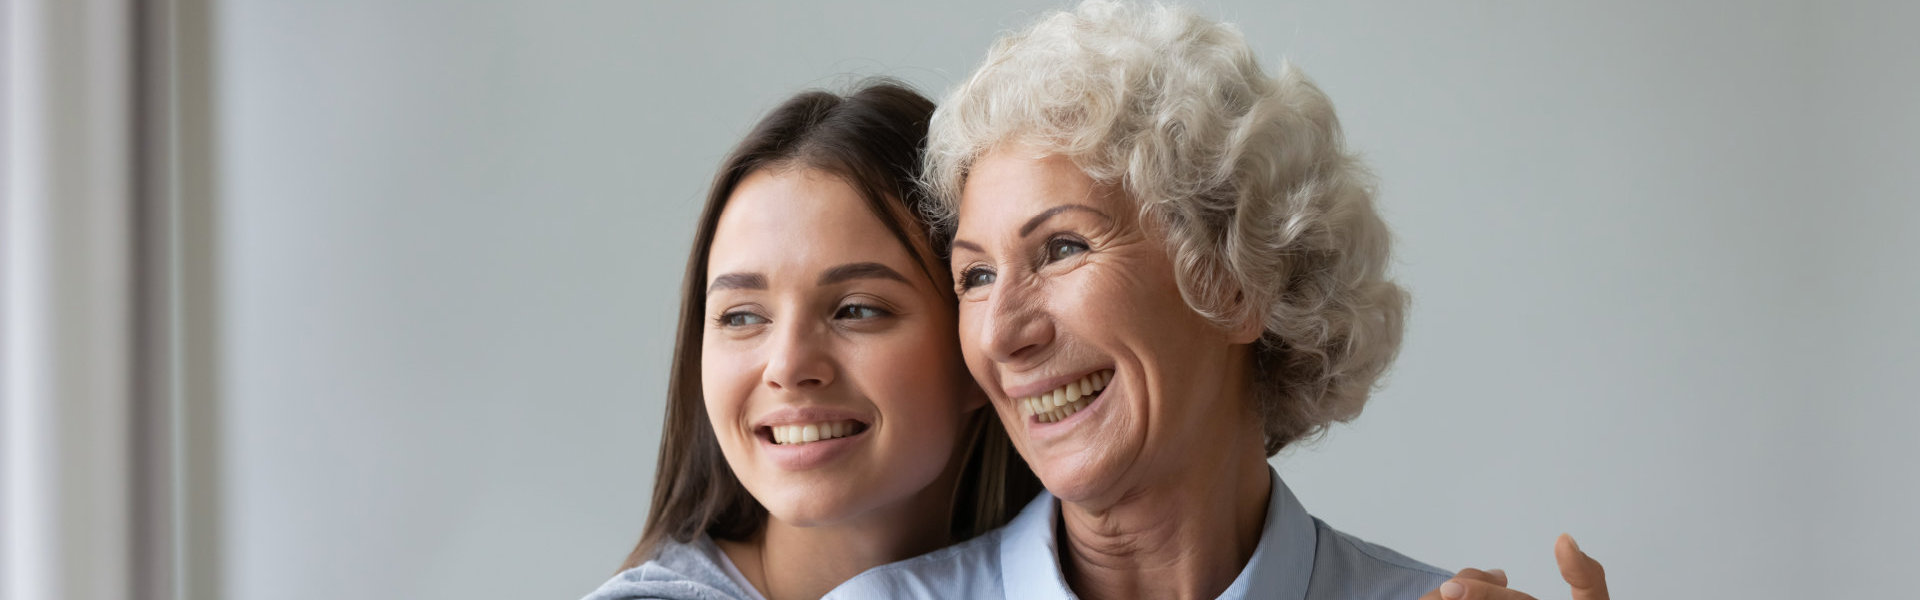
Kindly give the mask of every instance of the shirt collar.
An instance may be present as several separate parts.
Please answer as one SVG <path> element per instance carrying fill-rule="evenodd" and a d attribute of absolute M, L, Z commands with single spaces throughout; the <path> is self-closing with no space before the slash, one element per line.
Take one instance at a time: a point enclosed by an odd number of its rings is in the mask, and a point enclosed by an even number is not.
<path fill-rule="evenodd" d="M 1269 598 L 1284 600 L 1304 600 L 1311 575 L 1318 540 L 1314 521 L 1270 466 L 1271 489 L 1265 521 L 1256 549 L 1247 564 L 1220 597 L 1224 599 Z M 1006 526 L 999 550 L 1003 581 L 1006 592 L 1024 597 L 1049 600 L 1077 598 L 1066 585 L 1058 560 L 1056 533 L 1059 519 L 1058 500 L 1049 493 L 1043 492 Z"/>
<path fill-rule="evenodd" d="M 999 550 L 1004 589 L 1009 597 L 1018 596 L 1042 600 L 1063 600 L 1075 597 L 1066 585 L 1059 563 L 1055 535 L 1059 515 L 1057 499 L 1048 492 L 1043 491 L 1006 526 Z"/>
<path fill-rule="evenodd" d="M 1305 600 L 1318 544 L 1314 520 L 1270 466 L 1271 489 L 1266 518 L 1260 539 L 1249 562 L 1220 597 L 1224 599 L 1267 598 L 1290 600 Z"/>

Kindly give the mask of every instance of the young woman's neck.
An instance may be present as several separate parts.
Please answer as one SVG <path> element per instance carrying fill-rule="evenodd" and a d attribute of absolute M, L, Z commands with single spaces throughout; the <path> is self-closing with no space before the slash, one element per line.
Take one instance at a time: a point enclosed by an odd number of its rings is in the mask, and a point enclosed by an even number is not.
<path fill-rule="evenodd" d="M 743 541 L 715 541 L 766 600 L 814 600 L 867 569 L 930 552 L 952 543 L 950 526 L 956 477 L 951 468 L 937 482 L 904 501 L 841 522 L 822 525 L 798 526 L 770 516 L 765 526 L 751 539 Z"/>

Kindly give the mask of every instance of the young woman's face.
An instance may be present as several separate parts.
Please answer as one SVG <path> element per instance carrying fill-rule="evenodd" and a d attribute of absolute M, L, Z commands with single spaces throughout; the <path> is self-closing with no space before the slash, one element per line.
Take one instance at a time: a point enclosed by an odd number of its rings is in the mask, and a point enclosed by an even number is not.
<path fill-rule="evenodd" d="M 810 169 L 757 170 L 741 181 L 722 212 L 709 257 L 702 359 L 702 383 L 706 408 L 725 458 L 743 484 L 777 519 L 800 526 L 839 524 L 906 501 L 929 488 L 947 467 L 966 416 L 985 402 L 967 375 L 957 347 L 954 307 L 853 189 L 837 177 Z"/>

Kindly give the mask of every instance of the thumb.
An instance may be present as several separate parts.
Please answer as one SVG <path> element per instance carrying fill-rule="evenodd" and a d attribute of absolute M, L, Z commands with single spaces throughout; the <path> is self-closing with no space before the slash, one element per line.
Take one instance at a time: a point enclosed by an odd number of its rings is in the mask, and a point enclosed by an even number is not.
<path fill-rule="evenodd" d="M 1555 552 L 1556 559 L 1563 578 L 1572 589 L 1573 600 L 1609 600 L 1604 570 L 1600 563 L 1583 552 L 1571 536 L 1563 533 L 1556 541 Z"/>

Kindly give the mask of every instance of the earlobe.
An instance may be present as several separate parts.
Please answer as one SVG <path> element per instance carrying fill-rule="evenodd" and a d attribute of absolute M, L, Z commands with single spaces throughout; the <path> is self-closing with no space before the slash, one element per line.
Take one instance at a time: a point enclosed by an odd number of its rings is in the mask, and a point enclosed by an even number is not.
<path fill-rule="evenodd" d="M 1231 332 L 1231 341 L 1236 344 L 1252 344 L 1259 340 L 1264 334 L 1264 320 L 1254 316 L 1242 318 L 1242 323 Z"/>
<path fill-rule="evenodd" d="M 1236 293 L 1234 303 L 1235 322 L 1228 328 L 1229 342 L 1236 344 L 1252 344 L 1259 340 L 1265 333 L 1265 311 L 1259 310 L 1247 305 L 1245 293 Z"/>

